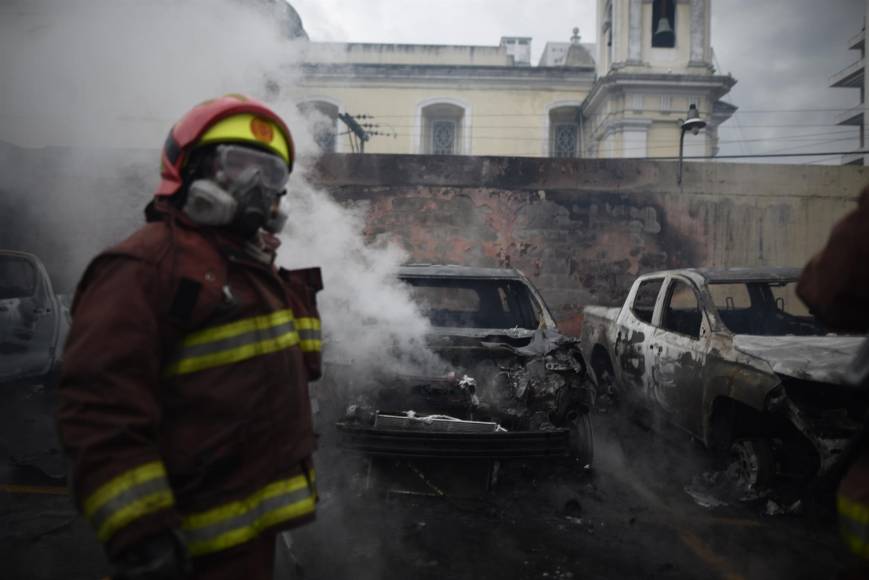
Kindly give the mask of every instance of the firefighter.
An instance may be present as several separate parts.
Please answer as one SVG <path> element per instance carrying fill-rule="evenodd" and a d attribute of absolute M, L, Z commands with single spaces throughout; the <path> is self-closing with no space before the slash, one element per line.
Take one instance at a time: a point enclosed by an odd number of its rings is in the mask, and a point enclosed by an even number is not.
<path fill-rule="evenodd" d="M 311 457 L 315 443 L 307 384 L 320 376 L 320 325 L 314 296 L 322 288 L 319 269 L 288 271 L 274 266 L 276 236 L 287 218 L 278 205 L 294 162 L 293 138 L 284 122 L 262 102 L 232 94 L 197 105 L 173 126 L 161 153 L 161 181 L 146 211 L 146 224 L 127 239 L 96 257 L 86 270 L 76 291 L 59 392 L 58 427 L 71 467 L 70 480 L 77 506 L 93 526 L 119 579 L 242 578 L 246 580 L 271 579 L 276 533 L 314 519 L 317 496 Z"/>
<path fill-rule="evenodd" d="M 869 185 L 858 198 L 858 207 L 836 224 L 826 245 L 804 268 L 796 292 L 819 320 L 832 329 L 843 331 L 866 333 L 869 329 L 869 225 Z M 849 549 L 863 560 L 860 569 L 841 575 L 842 578 L 869 578 L 869 447 L 865 428 L 857 449 L 852 450 L 854 459 L 837 492 L 837 507 L 840 531 Z M 869 352 L 865 342 L 850 373 L 857 388 L 868 389 L 869 385 L 866 374 L 867 363 L 864 359 Z"/>

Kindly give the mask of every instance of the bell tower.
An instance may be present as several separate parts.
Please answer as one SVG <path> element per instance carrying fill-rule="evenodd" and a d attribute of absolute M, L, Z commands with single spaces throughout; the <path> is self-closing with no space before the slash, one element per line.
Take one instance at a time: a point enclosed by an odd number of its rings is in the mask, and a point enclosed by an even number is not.
<path fill-rule="evenodd" d="M 710 39 L 710 0 L 598 0 L 598 75 L 604 75 L 615 69 L 631 68 L 638 71 L 643 68 L 647 71 L 700 74 L 713 72 Z"/>
<path fill-rule="evenodd" d="M 706 157 L 716 155 L 718 148 L 717 127 L 733 114 L 736 108 L 720 100 L 736 82 L 732 77 L 717 75 L 713 65 L 714 57 L 710 42 L 710 12 L 712 0 L 597 0 L 598 49 L 596 68 L 598 79 L 582 106 L 584 157 L 666 157 L 678 155 L 680 147 L 681 125 L 692 105 L 706 124 L 703 132 L 685 139 L 684 154 L 689 157 Z"/>

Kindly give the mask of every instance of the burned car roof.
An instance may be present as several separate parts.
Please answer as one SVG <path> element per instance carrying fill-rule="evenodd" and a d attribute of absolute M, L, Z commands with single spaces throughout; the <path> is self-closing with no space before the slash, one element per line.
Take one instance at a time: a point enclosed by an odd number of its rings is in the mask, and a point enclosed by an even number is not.
<path fill-rule="evenodd" d="M 422 276 L 427 277 L 460 277 L 506 279 L 525 280 L 524 276 L 517 270 L 510 268 L 491 268 L 454 265 L 420 264 L 408 264 L 399 268 L 398 277 Z"/>
<path fill-rule="evenodd" d="M 708 268 L 696 268 L 680 269 L 652 272 L 644 275 L 644 277 L 661 276 L 668 274 L 684 274 L 698 276 L 707 282 L 739 282 L 762 281 L 779 281 L 783 282 L 799 280 L 801 268 L 791 267 L 741 267 L 739 268 L 720 269 Z"/>
<path fill-rule="evenodd" d="M 22 251 L 14 250 L 0 249 L 0 255 L 5 256 L 9 256 L 27 259 L 32 261 L 36 259 L 36 257 L 34 254 Z"/>

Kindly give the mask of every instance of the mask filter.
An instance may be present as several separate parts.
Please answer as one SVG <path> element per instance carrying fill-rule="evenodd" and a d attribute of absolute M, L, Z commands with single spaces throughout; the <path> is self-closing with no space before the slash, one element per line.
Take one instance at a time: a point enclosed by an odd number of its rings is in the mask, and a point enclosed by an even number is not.
<path fill-rule="evenodd" d="M 242 173 L 232 193 L 238 204 L 234 225 L 239 232 L 248 237 L 254 235 L 260 228 L 265 227 L 271 218 L 273 206 L 278 198 L 278 194 L 263 185 L 259 168 L 249 168 Z"/>
<path fill-rule="evenodd" d="M 273 234 L 278 234 L 283 230 L 288 220 L 288 214 L 281 205 L 274 213 L 272 213 L 270 218 L 263 227 L 267 231 Z"/>
<path fill-rule="evenodd" d="M 209 226 L 220 226 L 232 223 L 236 213 L 238 203 L 232 196 L 213 181 L 208 179 L 199 179 L 191 183 L 189 187 L 186 201 L 183 210 L 191 220 L 200 225 Z"/>

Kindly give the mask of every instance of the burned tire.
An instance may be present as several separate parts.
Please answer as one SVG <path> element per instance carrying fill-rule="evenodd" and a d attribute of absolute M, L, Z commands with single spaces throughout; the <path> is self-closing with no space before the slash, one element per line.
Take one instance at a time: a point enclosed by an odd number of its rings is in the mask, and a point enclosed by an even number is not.
<path fill-rule="evenodd" d="M 615 375 L 611 361 L 605 351 L 597 350 L 592 354 L 592 368 L 597 381 L 597 396 L 609 396 L 614 402 L 618 402 L 620 395 L 618 387 L 615 381 Z"/>
<path fill-rule="evenodd" d="M 568 419 L 568 426 L 570 433 L 570 445 L 573 456 L 582 466 L 591 466 L 594 458 L 594 437 L 590 412 L 582 411 L 577 413 Z"/>
<path fill-rule="evenodd" d="M 745 438 L 734 441 L 730 447 L 726 472 L 741 491 L 748 493 L 760 491 L 771 487 L 775 476 L 775 460 L 769 440 L 762 438 Z"/>

